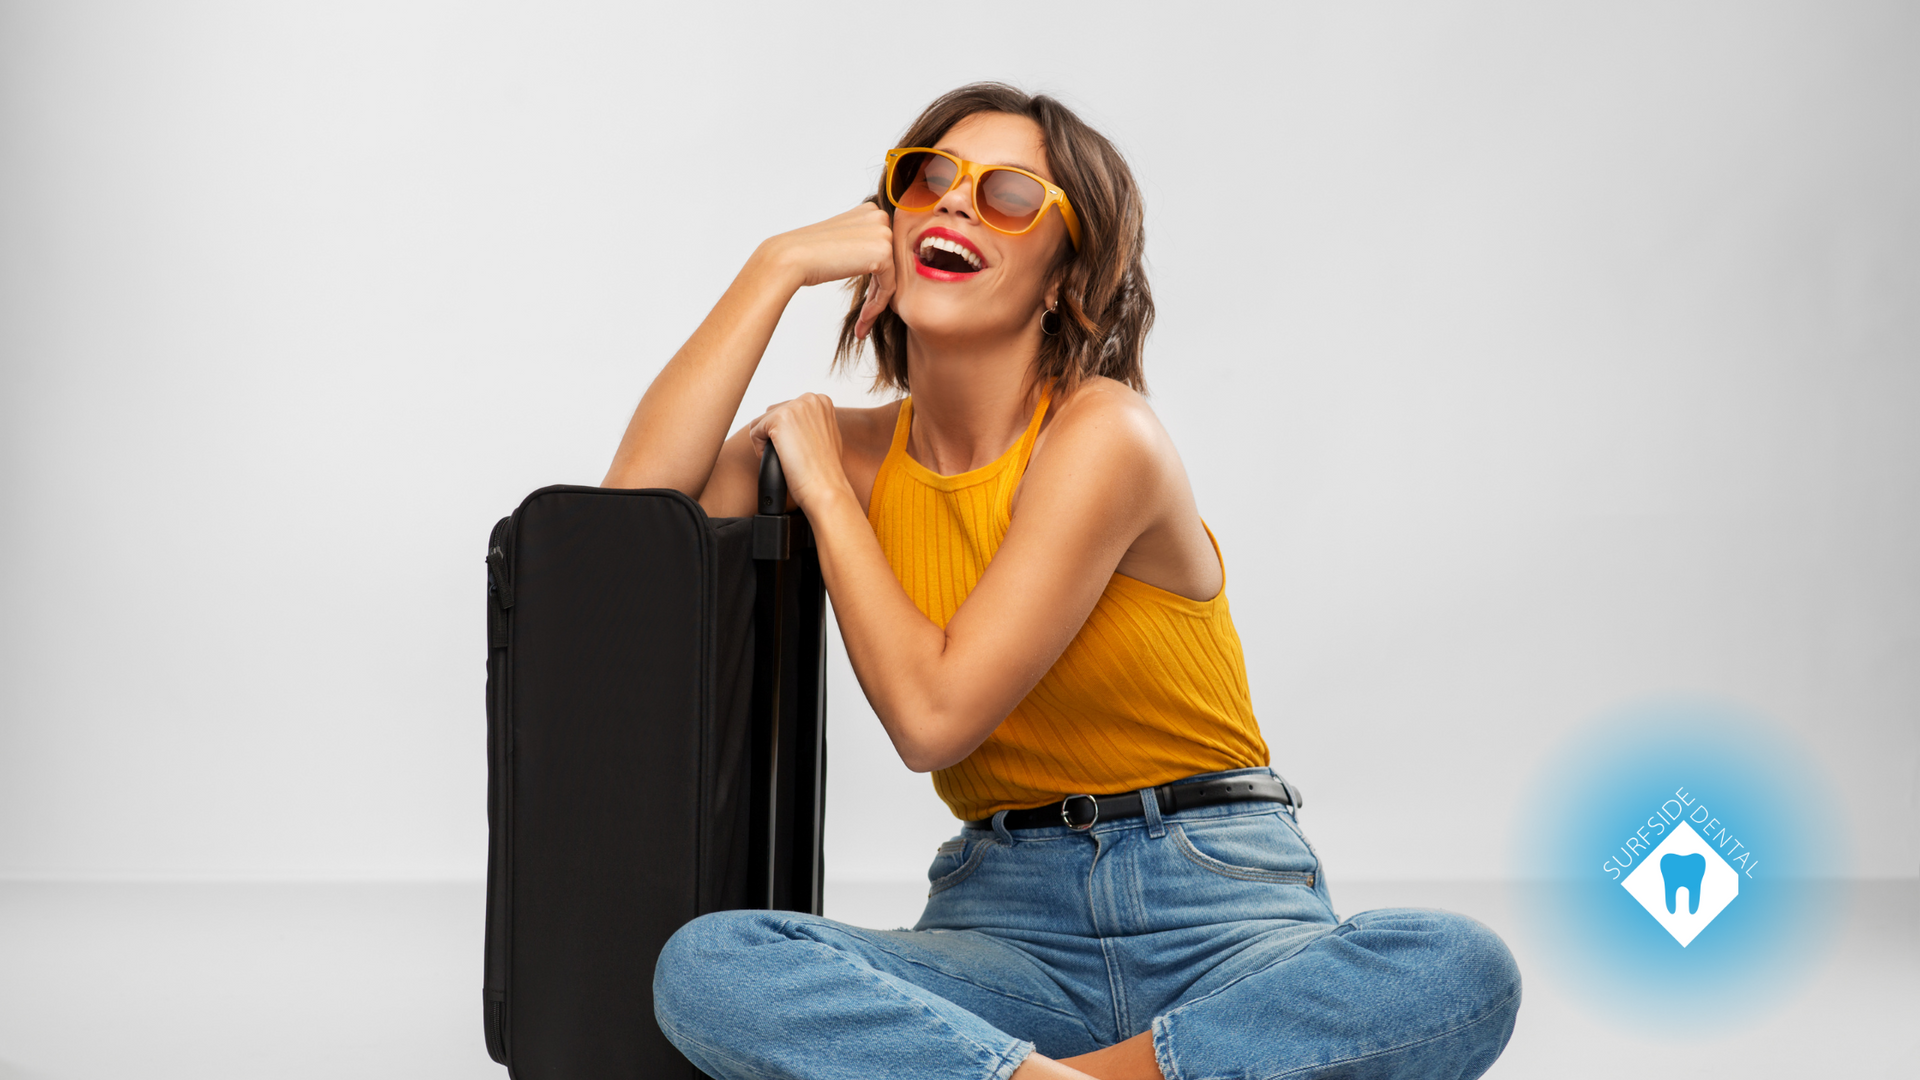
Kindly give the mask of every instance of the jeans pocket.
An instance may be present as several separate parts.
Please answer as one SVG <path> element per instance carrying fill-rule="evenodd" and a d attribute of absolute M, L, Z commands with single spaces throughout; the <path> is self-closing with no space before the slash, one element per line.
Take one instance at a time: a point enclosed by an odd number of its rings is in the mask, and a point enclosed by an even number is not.
<path fill-rule="evenodd" d="M 959 839 L 951 840 L 941 845 L 928 872 L 930 886 L 928 895 L 932 896 L 961 883 L 975 871 L 988 851 L 997 842 L 989 838 L 984 840 L 967 841 Z"/>
<path fill-rule="evenodd" d="M 1235 816 L 1172 824 L 1168 831 L 1178 850 L 1192 863 L 1215 874 L 1238 880 L 1312 887 L 1316 881 L 1319 861 L 1297 833 L 1274 813 Z"/>

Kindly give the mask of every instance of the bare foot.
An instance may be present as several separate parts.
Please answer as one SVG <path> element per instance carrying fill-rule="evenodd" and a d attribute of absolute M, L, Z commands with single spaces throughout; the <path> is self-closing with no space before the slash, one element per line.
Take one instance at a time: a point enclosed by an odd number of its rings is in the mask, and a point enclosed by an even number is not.
<path fill-rule="evenodd" d="M 1028 1056 L 1010 1076 L 1008 1080 L 1102 1080 L 1056 1060 L 1044 1057 L 1036 1052 Z"/>
<path fill-rule="evenodd" d="M 1101 1080 L 1164 1080 L 1155 1055 L 1150 1031 L 1088 1054 L 1063 1059 L 1059 1064 L 1066 1065 Z"/>

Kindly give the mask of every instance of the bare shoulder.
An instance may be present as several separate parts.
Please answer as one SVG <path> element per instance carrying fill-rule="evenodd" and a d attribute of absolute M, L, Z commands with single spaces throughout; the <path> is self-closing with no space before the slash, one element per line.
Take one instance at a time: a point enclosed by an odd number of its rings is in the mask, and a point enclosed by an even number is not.
<path fill-rule="evenodd" d="M 876 478 L 890 448 L 901 404 L 898 400 L 878 407 L 835 407 L 842 440 L 842 465 L 863 510 L 868 507 Z"/>
<path fill-rule="evenodd" d="M 1101 521 L 1124 549 L 1116 554 L 1115 572 L 1195 601 L 1205 601 L 1219 594 L 1224 582 L 1218 558 L 1199 515 L 1191 483 L 1170 436 L 1142 395 L 1111 379 L 1097 378 L 1085 383 L 1059 407 L 1053 433 L 1060 439 L 1044 460 L 1036 443 L 1034 495 L 1044 506 L 1079 501 L 1096 531 Z"/>
<path fill-rule="evenodd" d="M 1136 514 L 1161 505 L 1169 495 L 1188 489 L 1185 474 L 1169 435 L 1142 395 L 1116 380 L 1098 377 L 1087 380 L 1055 405 L 1035 444 L 1030 465 L 1013 497 L 1016 510 L 1029 489 L 1048 492 L 1041 498 L 1048 503 L 1069 490 L 1091 495 L 1104 504 Z"/>
<path fill-rule="evenodd" d="M 1123 472 L 1162 465 L 1173 450 L 1171 439 L 1144 396 L 1124 384 L 1103 376 L 1087 379 L 1055 407 L 1034 448 L 1036 466 L 1047 456 L 1083 461 L 1102 461 Z"/>
<path fill-rule="evenodd" d="M 896 400 L 879 406 L 867 407 L 851 407 L 835 406 L 845 452 L 884 457 L 890 445 L 900 409 L 900 401 Z"/>

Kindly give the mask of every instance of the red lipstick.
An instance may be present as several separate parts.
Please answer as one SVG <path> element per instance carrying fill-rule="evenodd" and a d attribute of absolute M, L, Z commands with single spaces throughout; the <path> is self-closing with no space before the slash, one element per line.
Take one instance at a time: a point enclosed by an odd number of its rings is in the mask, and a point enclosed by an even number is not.
<path fill-rule="evenodd" d="M 913 252 L 915 267 L 920 275 L 933 280 L 954 282 L 966 280 L 987 266 L 986 260 L 978 248 L 962 235 L 947 228 L 935 226 L 924 230 L 915 240 Z M 929 247 L 928 240 L 939 240 L 940 244 Z M 929 265 L 928 258 L 938 261 L 941 266 Z"/>

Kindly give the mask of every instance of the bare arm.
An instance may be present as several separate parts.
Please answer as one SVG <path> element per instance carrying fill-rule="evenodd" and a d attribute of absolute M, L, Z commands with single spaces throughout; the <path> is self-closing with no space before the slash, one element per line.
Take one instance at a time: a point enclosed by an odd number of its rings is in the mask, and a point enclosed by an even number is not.
<path fill-rule="evenodd" d="M 752 426 L 778 445 L 794 491 L 818 536 L 822 570 L 856 675 L 905 764 L 920 772 L 960 762 L 978 746 L 1045 674 L 1080 630 L 1121 561 L 1143 534 L 1179 522 L 1198 523 L 1189 485 L 1171 443 L 1143 401 L 1123 390 L 1081 393 L 1055 416 L 1047 453 L 1033 464 L 1023 482 L 1022 507 L 982 578 L 944 629 L 925 617 L 899 584 L 837 460 L 840 452 L 831 403 L 814 394 L 780 406 Z"/>
<path fill-rule="evenodd" d="M 620 488 L 663 487 L 682 491 L 702 501 L 718 466 L 727 470 L 729 482 L 721 485 L 719 502 L 737 502 L 737 490 L 746 491 L 746 507 L 708 506 L 710 512 L 750 513 L 753 464 L 737 445 L 724 454 L 727 432 L 788 301 L 804 286 L 873 272 L 876 282 L 858 328 L 862 335 L 890 298 L 892 277 L 892 232 L 887 214 L 867 203 L 854 210 L 762 243 L 703 322 L 654 379 L 637 406 L 602 485 Z M 745 468 L 742 478 L 731 474 Z"/>

